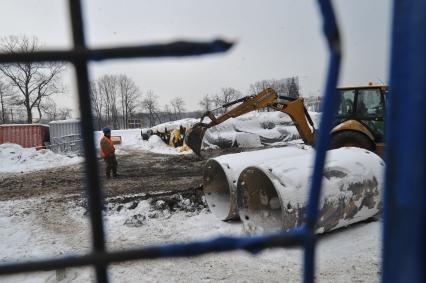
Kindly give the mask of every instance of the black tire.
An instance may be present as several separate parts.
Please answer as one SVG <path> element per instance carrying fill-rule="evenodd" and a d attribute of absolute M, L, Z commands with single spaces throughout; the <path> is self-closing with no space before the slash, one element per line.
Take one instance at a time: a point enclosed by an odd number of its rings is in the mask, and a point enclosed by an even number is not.
<path fill-rule="evenodd" d="M 372 151 L 374 151 L 374 143 L 365 135 L 359 132 L 353 131 L 341 131 L 343 132 L 339 132 L 332 135 L 331 140 L 330 148 L 335 149 L 343 147 L 351 147 L 349 146 L 363 148 Z"/>

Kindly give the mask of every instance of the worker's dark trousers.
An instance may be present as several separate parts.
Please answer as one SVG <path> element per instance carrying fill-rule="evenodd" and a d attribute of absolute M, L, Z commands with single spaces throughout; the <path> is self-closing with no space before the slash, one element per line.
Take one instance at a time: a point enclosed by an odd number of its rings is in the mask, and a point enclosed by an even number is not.
<path fill-rule="evenodd" d="M 106 164 L 105 171 L 107 177 L 110 177 L 111 175 L 111 170 L 113 174 L 113 176 L 117 176 L 117 161 L 115 156 L 111 156 L 109 157 L 105 157 L 104 160 Z"/>

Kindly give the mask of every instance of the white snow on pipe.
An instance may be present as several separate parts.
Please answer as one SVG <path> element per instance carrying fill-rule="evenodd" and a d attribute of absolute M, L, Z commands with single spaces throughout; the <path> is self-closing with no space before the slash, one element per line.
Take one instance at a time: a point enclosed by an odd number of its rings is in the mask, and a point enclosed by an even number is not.
<path fill-rule="evenodd" d="M 206 199 L 210 209 L 219 219 L 224 220 L 238 219 L 237 192 L 237 184 L 238 178 L 242 170 L 249 166 L 253 166 L 261 163 L 267 160 L 272 160 L 277 159 L 282 160 L 292 156 L 305 154 L 312 151 L 311 147 L 303 145 L 292 145 L 281 148 L 274 148 L 241 153 L 224 155 L 214 158 L 208 160 L 204 168 L 203 186 Z"/>
<path fill-rule="evenodd" d="M 246 168 L 241 174 L 238 181 L 238 196 L 239 212 L 246 232 L 251 233 L 270 231 L 286 230 L 303 224 L 305 210 L 307 203 L 314 157 L 314 150 L 308 154 L 275 160 L 266 161 L 259 165 Z M 328 151 L 324 171 L 322 190 L 319 207 L 320 211 L 316 232 L 321 233 L 349 225 L 373 217 L 381 210 L 381 194 L 384 183 L 383 173 L 384 169 L 384 162 L 380 157 L 373 153 L 364 149 L 347 147 Z"/>

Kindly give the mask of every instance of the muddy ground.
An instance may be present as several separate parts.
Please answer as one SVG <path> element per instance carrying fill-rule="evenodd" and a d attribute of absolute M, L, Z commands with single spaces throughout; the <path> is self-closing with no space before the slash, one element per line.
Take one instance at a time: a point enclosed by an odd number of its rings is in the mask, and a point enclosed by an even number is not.
<path fill-rule="evenodd" d="M 99 159 L 101 181 L 103 185 L 105 198 L 109 200 L 118 200 L 138 194 L 154 195 L 166 192 L 182 192 L 201 191 L 202 185 L 202 170 L 207 158 L 216 156 L 224 153 L 223 151 L 211 151 L 202 158 L 193 154 L 183 155 L 167 155 L 141 151 L 130 151 L 125 155 L 117 156 L 120 179 L 105 179 L 104 174 L 104 162 Z M 70 166 L 27 173 L 9 174 L 0 175 L 0 200 L 8 200 L 23 199 L 33 197 L 41 197 L 51 195 L 52 193 L 62 195 L 66 198 L 80 198 L 85 196 L 84 171 L 84 164 Z M 226 152 L 234 152 L 239 151 L 230 149 Z"/>
<path fill-rule="evenodd" d="M 118 157 L 120 179 L 102 180 L 107 203 L 104 215 L 108 250 L 122 250 L 137 247 L 211 238 L 225 235 L 242 236 L 243 232 L 240 223 L 221 222 L 209 212 L 202 200 L 202 169 L 206 160 L 192 155 L 166 155 L 137 151 Z M 91 249 L 90 225 L 85 200 L 83 164 L 29 173 L 0 175 L 0 227 L 0 251 L 0 263 L 27 260 L 36 258 L 88 253 Z M 302 260 L 303 253 L 298 249 L 275 249 L 263 252 L 255 257 L 243 252 L 207 255 L 195 258 L 123 262 L 110 266 L 109 271 L 112 282 L 180 282 L 297 282 L 301 280 Z M 370 223 L 351 227 L 350 233 L 333 232 L 326 235 L 318 246 L 318 265 L 316 277 L 319 282 L 378 282 L 380 274 L 380 224 Z M 0 282 L 57 282 L 55 270 L 0 278 Z M 64 282 L 93 282 L 95 277 L 88 268 L 70 268 L 63 271 Z M 238 151 L 234 149 L 223 152 L 209 152 L 208 157 Z"/>

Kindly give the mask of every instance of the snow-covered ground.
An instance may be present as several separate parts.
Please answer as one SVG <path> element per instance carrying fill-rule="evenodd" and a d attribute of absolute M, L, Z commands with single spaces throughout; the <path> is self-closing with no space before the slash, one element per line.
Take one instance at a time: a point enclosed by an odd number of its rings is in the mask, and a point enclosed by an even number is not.
<path fill-rule="evenodd" d="M 55 168 L 63 166 L 67 166 L 80 163 L 84 160 L 80 157 L 74 155 L 66 156 L 68 155 L 57 154 L 49 150 L 37 150 L 34 148 L 24 148 L 16 144 L 0 144 L 0 173 L 14 173 L 34 171 L 44 169 Z"/>
<path fill-rule="evenodd" d="M 89 221 L 82 204 L 71 196 L 57 195 L 47 195 L 42 197 L 16 200 L 0 200 L 0 263 L 23 261 L 51 256 L 87 253 L 91 247 Z M 303 254 L 300 249 L 272 249 L 253 256 L 243 251 L 181 259 L 166 259 L 151 261 L 137 261 L 115 264 L 108 269 L 112 282 L 295 282 L 301 281 Z M 121 204 L 117 203 L 109 204 L 105 214 L 108 250 L 118 250 L 155 244 L 169 243 L 211 238 L 222 235 L 243 235 L 243 228 L 240 222 L 229 223 L 221 221 L 205 209 L 197 212 L 184 211 L 172 212 L 158 204 L 153 208 L 148 200 Z M 380 236 L 380 222 L 360 224 L 321 236 L 317 251 L 317 260 L 316 279 L 321 282 L 379 282 Z M 288 136 L 290 140 L 297 137 L 296 132 L 286 115 L 276 112 L 249 113 L 249 114 L 227 121 L 219 126 L 221 130 L 213 128 L 207 132 L 209 146 L 214 147 L 215 141 L 226 140 L 236 141 L 245 146 L 263 146 L 262 142 L 266 140 L 272 143 L 275 139 Z M 0 172 L 25 172 L 80 163 L 82 158 L 59 155 L 47 150 L 39 151 L 24 149 L 16 145 L 0 145 Z M 140 129 L 112 131 L 112 135 L 120 135 L 123 143 L 117 147 L 117 154 L 126 154 L 131 150 L 144 150 L 167 154 L 181 154 L 176 149 L 168 147 L 155 135 L 147 141 L 142 141 Z M 0 277 L 0 282 L 57 282 L 57 275 L 56 271 L 49 271 Z M 89 268 L 72 268 L 65 271 L 65 277 L 61 282 L 91 282 L 94 278 L 93 270 Z M 101 132 L 95 132 L 95 141 L 100 140 Z M 185 203 L 190 200 L 181 200 Z"/>
<path fill-rule="evenodd" d="M 212 254 L 194 258 L 128 262 L 116 264 L 109 268 L 109 274 L 113 282 L 213 282 L 217 281 L 232 282 L 301 282 L 302 262 L 302 253 L 300 249 L 273 249 L 254 255 L 242 251 L 220 254 Z M 50 256 L 84 253 L 89 251 L 91 247 L 88 218 L 84 214 L 85 210 L 76 203 L 37 198 L 18 201 L 0 201 L 0 262 L 21 261 Z M 162 243 L 183 242 L 198 239 L 204 239 L 224 235 L 243 235 L 241 223 L 229 223 L 220 221 L 212 214 L 204 210 L 198 213 L 181 211 L 173 214 L 166 210 L 157 210 L 158 214 L 152 218 L 152 208 L 148 201 L 140 201 L 136 207 L 134 203 L 109 205 L 109 210 L 105 213 L 107 237 L 107 246 L 110 251 Z M 321 237 L 318 247 L 316 279 L 320 282 L 379 282 L 380 226 L 379 221 L 350 227 Z M 0 282 L 56 282 L 56 271 L 50 271 L 1 277 Z M 95 276 L 90 268 L 81 269 L 74 268 L 65 270 L 65 278 L 62 282 L 91 282 Z"/>

